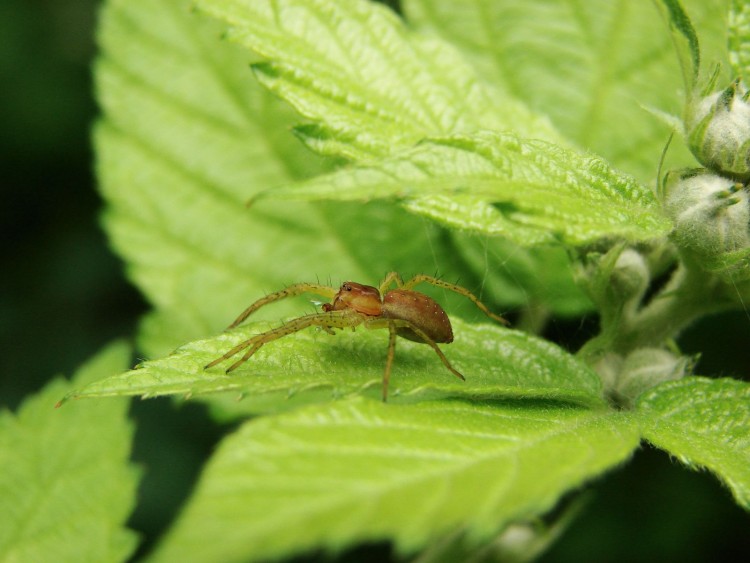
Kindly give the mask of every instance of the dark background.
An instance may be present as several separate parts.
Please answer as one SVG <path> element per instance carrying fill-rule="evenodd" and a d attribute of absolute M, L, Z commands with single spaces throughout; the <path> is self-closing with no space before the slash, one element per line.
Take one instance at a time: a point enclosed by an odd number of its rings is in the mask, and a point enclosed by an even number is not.
<path fill-rule="evenodd" d="M 0 157 L 2 164 L 0 218 L 3 265 L 0 277 L 0 407 L 15 409 L 24 396 L 39 389 L 52 375 L 68 374 L 113 338 L 132 338 L 138 318 L 148 306 L 125 278 L 123 264 L 112 254 L 97 220 L 102 203 L 95 189 L 90 131 L 98 111 L 92 94 L 91 65 L 95 54 L 94 31 L 98 3 L 91 0 L 4 0 L 0 6 Z M 594 493 L 586 509 L 544 559 L 551 561 L 629 561 L 636 560 L 689 561 L 719 560 L 735 553 L 750 553 L 750 516 L 735 506 L 729 493 L 709 474 L 686 471 L 662 453 L 645 446 L 624 470 L 615 471 L 592 486 Z M 145 534 L 146 547 L 169 521 L 189 491 L 203 461 L 225 429 L 216 427 L 198 404 L 176 407 L 167 400 L 135 401 L 131 412 L 138 426 L 134 458 L 146 470 L 137 510 L 129 524 Z M 690 329 L 680 341 L 686 352 L 703 351 L 699 374 L 748 377 L 747 345 L 750 340 L 750 315 L 738 312 L 709 319 Z"/>

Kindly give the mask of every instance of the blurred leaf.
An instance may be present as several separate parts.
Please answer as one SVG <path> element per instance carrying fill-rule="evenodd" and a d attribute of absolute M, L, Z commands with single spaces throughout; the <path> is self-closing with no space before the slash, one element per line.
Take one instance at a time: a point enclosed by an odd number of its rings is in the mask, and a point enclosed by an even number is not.
<path fill-rule="evenodd" d="M 280 339 L 265 346 L 240 368 L 228 375 L 223 372 L 231 361 L 209 370 L 202 368 L 237 344 L 271 327 L 267 324 L 254 323 L 208 339 L 187 344 L 168 357 L 143 363 L 137 369 L 101 380 L 73 393 L 69 397 L 87 397 L 127 395 L 153 396 L 171 394 L 193 396 L 230 391 L 245 398 L 247 412 L 259 405 L 265 410 L 288 408 L 290 397 L 294 406 L 305 402 L 328 401 L 333 397 L 356 393 L 379 398 L 387 348 L 387 331 L 340 331 L 334 339 L 321 332 L 309 330 Z M 472 325 L 454 319 L 455 342 L 449 346 L 441 346 L 450 362 L 465 375 L 467 381 L 461 381 L 443 367 L 433 350 L 427 346 L 399 339 L 390 387 L 389 401 L 420 400 L 432 397 L 460 396 L 467 397 L 521 397 L 566 400 L 588 405 L 602 405 L 600 379 L 587 366 L 551 343 L 523 333 L 486 324 Z"/>
<path fill-rule="evenodd" d="M 572 3 L 565 0 L 537 0 L 533 2 L 518 2 L 511 0 L 476 0 L 468 3 L 449 0 L 404 0 L 403 7 L 408 21 L 421 31 L 430 32 L 451 42 L 475 67 L 484 79 L 505 92 L 522 100 L 534 111 L 549 116 L 561 132 L 579 145 L 602 155 L 615 166 L 634 175 L 642 182 L 652 182 L 669 128 L 642 108 L 657 108 L 669 114 L 681 115 L 684 93 L 677 57 L 664 20 L 655 8 L 655 2 L 609 2 L 604 0 Z M 725 0 L 691 0 L 684 3 L 701 36 L 701 43 L 706 61 L 724 60 Z M 669 154 L 682 166 L 693 161 L 688 150 L 675 143 Z"/>
<path fill-rule="evenodd" d="M 551 313 L 563 317 L 576 317 L 592 310 L 592 301 L 574 281 L 571 260 L 565 248 L 558 245 L 554 245 L 525 248 L 512 243 L 508 239 L 460 235 L 455 240 L 458 253 L 474 271 L 484 273 L 489 264 L 496 264 L 496 271 L 482 279 L 482 291 L 496 302 L 512 307 L 522 308 L 542 317 Z"/>
<path fill-rule="evenodd" d="M 587 244 L 602 238 L 619 237 L 634 241 L 658 238 L 667 234 L 671 226 L 658 207 L 652 192 L 633 179 L 614 170 L 603 160 L 594 156 L 581 154 L 543 141 L 522 139 L 513 135 L 486 131 L 469 136 L 455 136 L 424 141 L 414 148 L 373 164 L 349 168 L 284 188 L 279 188 L 261 194 L 271 199 L 307 199 L 366 200 L 374 198 L 397 198 L 405 201 L 407 207 L 455 228 L 479 231 L 486 234 L 502 234 L 517 243 L 530 245 L 559 240 L 571 244 Z"/>
<path fill-rule="evenodd" d="M 637 427 L 627 414 L 609 411 L 592 411 L 548 402 L 512 401 L 479 405 L 454 400 L 415 405 L 388 405 L 360 399 L 313 407 L 246 423 L 235 434 L 226 439 L 207 468 L 189 505 L 153 558 L 157 561 L 252 561 L 286 557 L 312 549 L 339 550 L 355 542 L 393 539 L 400 554 L 414 551 L 456 529 L 464 530 L 474 543 L 492 537 L 510 522 L 550 509 L 565 491 L 580 486 L 584 481 L 627 459 L 639 442 Z"/>
<path fill-rule="evenodd" d="M 52 381 L 41 391 L 25 400 L 16 414 L 6 411 L 0 412 L 0 561 L 124 561 L 131 555 L 137 545 L 137 538 L 124 524 L 134 505 L 137 473 L 128 462 L 133 430 L 127 418 L 128 401 L 124 399 L 103 402 L 87 401 L 56 410 L 54 405 L 73 385 L 80 386 L 124 369 L 131 359 L 128 345 L 119 343 L 111 345 L 80 368 L 71 383 L 59 378 Z"/>
<path fill-rule="evenodd" d="M 200 8 L 230 25 L 229 38 L 269 60 L 253 67 L 261 83 L 291 104 L 314 123 L 297 128 L 298 134 L 317 152 L 358 160 L 383 156 L 430 135 L 473 131 L 480 128 L 515 131 L 524 136 L 559 140 L 559 136 L 544 118 L 534 115 L 515 99 L 492 90 L 449 44 L 411 32 L 391 10 L 375 2 L 343 0 L 294 0 L 242 2 L 237 0 L 199 0 Z"/>
<path fill-rule="evenodd" d="M 642 422 L 644 437 L 656 446 L 663 449 L 687 465 L 696 468 L 704 467 L 712 471 L 729 487 L 738 503 L 750 511 L 750 384 L 728 378 L 715 380 L 698 377 L 688 377 L 681 380 L 663 384 L 648 392 L 639 399 L 637 406 Z"/>
<path fill-rule="evenodd" d="M 728 36 L 729 56 L 733 75 L 740 78 L 747 85 L 750 80 L 750 3 L 744 0 L 731 0 L 728 18 Z"/>

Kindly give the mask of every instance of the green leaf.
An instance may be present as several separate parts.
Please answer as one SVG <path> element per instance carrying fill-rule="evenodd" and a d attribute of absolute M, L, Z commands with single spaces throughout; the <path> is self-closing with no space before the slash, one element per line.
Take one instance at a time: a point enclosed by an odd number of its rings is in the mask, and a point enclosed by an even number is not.
<path fill-rule="evenodd" d="M 404 0 L 403 7 L 408 21 L 418 29 L 435 34 L 451 42 L 488 82 L 523 101 L 535 112 L 549 116 L 555 125 L 566 137 L 608 159 L 614 166 L 634 175 L 642 182 L 652 182 L 662 150 L 671 128 L 652 116 L 644 107 L 656 108 L 668 114 L 681 115 L 684 95 L 680 70 L 666 23 L 655 8 L 655 2 L 626 2 L 546 0 L 542 2 L 519 2 L 512 0 L 474 0 L 468 3 L 449 0 Z M 709 49 L 707 61 L 722 60 L 725 38 L 725 2 L 721 0 L 691 0 L 683 3 L 700 34 L 703 50 Z M 670 157 L 681 166 L 692 161 L 689 151 L 677 142 L 670 151 Z"/>
<path fill-rule="evenodd" d="M 178 310 L 187 332 L 194 337 L 220 329 L 252 292 L 261 291 L 266 283 L 281 285 L 288 281 L 290 263 L 264 262 L 262 268 L 255 267 L 273 244 L 273 251 L 297 257 L 298 266 L 314 276 L 316 262 L 325 263 L 335 251 L 314 253 L 306 243 L 326 228 L 318 213 L 308 205 L 286 207 L 287 216 L 296 218 L 293 230 L 287 217 L 273 206 L 251 217 L 243 205 L 247 197 L 258 190 L 319 168 L 313 155 L 306 154 L 291 137 L 265 133 L 267 128 L 288 128 L 291 114 L 260 91 L 246 67 L 246 57 L 215 40 L 219 30 L 191 16 L 183 1 L 109 1 L 101 19 L 99 38 L 102 50 L 96 69 L 97 93 L 106 115 L 96 130 L 97 168 L 102 192 L 108 204 L 104 222 L 116 248 L 128 264 L 129 275 L 154 305 L 163 310 Z M 349 260 L 338 260 L 340 268 L 358 270 Z"/>
<path fill-rule="evenodd" d="M 731 0 L 728 18 L 728 37 L 729 57 L 733 75 L 740 78 L 747 85 L 750 80 L 750 5 L 747 1 L 741 0 Z"/>
<path fill-rule="evenodd" d="M 210 21 L 193 15 L 182 0 L 109 0 L 103 9 L 98 37 L 102 52 L 96 66 L 97 95 L 104 113 L 95 133 L 97 168 L 102 194 L 107 204 L 104 224 L 115 248 L 125 261 L 129 276 L 156 309 L 143 325 L 139 345 L 148 357 L 159 357 L 185 342 L 220 331 L 256 296 L 307 279 L 331 280 L 334 285 L 348 278 L 373 284 L 391 269 L 406 275 L 434 271 L 446 278 L 490 287 L 489 302 L 521 304 L 525 289 L 516 284 L 507 301 L 504 279 L 516 280 L 514 264 L 528 268 L 535 258 L 526 251 L 490 240 L 484 242 L 488 259 L 473 260 L 470 268 L 460 259 L 466 236 L 446 233 L 432 223 L 405 212 L 395 204 L 316 204 L 273 202 L 248 210 L 244 202 L 259 191 L 317 173 L 326 166 L 288 132 L 294 121 L 292 112 L 255 82 L 247 66 L 248 52 L 219 39 L 220 30 Z M 532 271 L 559 272 L 573 295 L 581 295 L 572 285 L 566 263 L 554 268 L 539 260 Z M 557 298 L 538 295 L 535 303 L 555 310 Z M 271 318 L 295 313 L 293 304 L 280 304 Z"/>
<path fill-rule="evenodd" d="M 486 131 L 469 136 L 454 136 L 426 141 L 414 148 L 377 163 L 345 169 L 298 184 L 264 193 L 270 198 L 360 200 L 375 198 L 397 198 L 405 201 L 406 207 L 454 227 L 495 235 L 501 234 L 520 244 L 536 244 L 558 240 L 571 244 L 587 244 L 606 237 L 621 237 L 631 241 L 653 239 L 667 234 L 672 225 L 661 213 L 651 192 L 632 178 L 615 171 L 604 160 L 592 155 L 584 155 L 546 142 Z"/>
<path fill-rule="evenodd" d="M 124 561 L 131 555 L 137 544 L 136 535 L 123 526 L 134 505 L 137 473 L 128 462 L 133 431 L 127 417 L 128 401 L 123 399 L 103 402 L 86 401 L 55 410 L 55 404 L 73 385 L 80 386 L 124 369 L 129 364 L 130 350 L 126 344 L 112 344 L 80 368 L 71 383 L 60 378 L 53 381 L 37 394 L 26 399 L 15 414 L 5 411 L 0 412 L 0 561 Z"/>
<path fill-rule="evenodd" d="M 70 398 L 130 395 L 152 396 L 178 394 L 194 397 L 211 393 L 230 392 L 245 399 L 247 410 L 275 410 L 313 401 L 329 400 L 333 397 L 357 393 L 379 399 L 388 339 L 386 331 L 342 331 L 334 338 L 322 332 L 308 330 L 280 339 L 265 346 L 240 368 L 228 375 L 223 372 L 231 362 L 206 371 L 204 366 L 241 342 L 271 327 L 268 323 L 254 323 L 208 339 L 186 344 L 169 357 L 143 363 L 137 369 L 101 380 L 72 393 Z M 466 376 L 466 381 L 461 381 L 444 368 L 433 350 L 427 346 L 399 339 L 389 393 L 389 401 L 410 401 L 449 396 L 482 397 L 522 397 L 566 400 L 589 405 L 602 405 L 601 386 L 598 376 L 584 364 L 551 343 L 524 333 L 485 324 L 474 326 L 454 319 L 455 342 L 441 347 L 451 363 Z"/>
<path fill-rule="evenodd" d="M 478 404 L 456 401 L 430 402 L 417 405 L 384 405 L 375 401 L 349 400 L 249 422 L 224 441 L 204 473 L 190 503 L 154 557 L 154 561 L 251 561 L 287 557 L 312 549 L 339 550 L 355 542 L 392 540 L 400 554 L 410 553 L 453 531 L 463 530 L 470 542 L 481 542 L 514 521 L 524 520 L 552 508 L 560 495 L 628 458 L 639 442 L 638 428 L 628 414 L 604 410 L 593 411 L 547 402 L 524 401 Z"/>
<path fill-rule="evenodd" d="M 686 91 L 690 92 L 695 86 L 699 75 L 701 58 L 700 48 L 697 34 L 689 17 L 682 6 L 679 0 L 661 0 L 661 5 L 666 11 L 670 27 L 681 64 Z"/>
<path fill-rule="evenodd" d="M 750 511 L 750 384 L 728 378 L 715 380 L 698 377 L 690 377 L 677 381 L 663 384 L 644 394 L 636 404 L 642 423 L 644 437 L 656 446 L 665 450 L 690 467 L 704 467 L 713 472 L 728 486 L 738 503 Z"/>
<path fill-rule="evenodd" d="M 373 2 L 344 0 L 292 0 L 243 2 L 238 0 L 201 0 L 196 3 L 202 9 L 231 26 L 229 38 L 261 55 L 267 61 L 253 66 L 261 83 L 291 104 L 314 123 L 296 129 L 300 137 L 318 152 L 358 160 L 382 156 L 414 143 L 427 136 L 458 132 L 470 132 L 480 128 L 511 129 L 525 136 L 560 140 L 546 119 L 534 115 L 515 99 L 492 90 L 448 43 L 412 32 L 390 9 Z"/>

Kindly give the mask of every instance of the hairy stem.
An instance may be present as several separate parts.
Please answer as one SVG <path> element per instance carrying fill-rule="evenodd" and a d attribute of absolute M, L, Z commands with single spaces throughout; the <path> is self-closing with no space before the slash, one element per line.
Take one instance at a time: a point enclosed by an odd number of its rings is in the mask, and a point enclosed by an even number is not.
<path fill-rule="evenodd" d="M 699 317 L 726 308 L 729 304 L 716 296 L 718 282 L 700 270 L 680 265 L 670 281 L 661 292 L 648 303 L 629 318 L 624 318 L 623 323 L 613 343 L 613 350 L 624 354 L 643 346 L 658 346 L 670 339 L 675 337 Z"/>
<path fill-rule="evenodd" d="M 722 284 L 718 279 L 704 272 L 697 266 L 682 262 L 667 285 L 645 305 L 633 311 L 620 310 L 620 314 L 602 317 L 602 329 L 599 335 L 590 341 L 580 351 L 578 355 L 593 363 L 603 352 L 615 352 L 623 355 L 642 347 L 657 347 L 676 337 L 693 322 L 702 316 L 731 308 L 733 304 L 722 295 Z"/>

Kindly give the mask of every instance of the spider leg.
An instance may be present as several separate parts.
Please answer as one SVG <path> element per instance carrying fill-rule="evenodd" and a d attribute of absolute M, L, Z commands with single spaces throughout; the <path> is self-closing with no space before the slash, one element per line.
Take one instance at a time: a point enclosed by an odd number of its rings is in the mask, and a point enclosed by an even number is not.
<path fill-rule="evenodd" d="M 389 340 L 387 356 L 382 386 L 382 401 L 385 402 L 387 401 L 388 388 L 390 379 L 395 352 L 397 332 L 394 325 L 389 323 L 388 327 L 389 329 Z"/>
<path fill-rule="evenodd" d="M 259 349 L 263 346 L 263 343 L 257 343 L 257 342 L 250 347 L 250 348 L 242 357 L 242 358 L 236 361 L 226 369 L 225 373 L 229 373 L 250 359 L 251 356 Z"/>
<path fill-rule="evenodd" d="M 389 286 L 393 283 L 399 288 L 403 286 L 403 281 L 400 275 L 397 272 L 393 271 L 387 274 L 379 286 L 380 295 L 384 295 Z"/>
<path fill-rule="evenodd" d="M 438 346 L 427 334 L 414 324 L 408 321 L 400 319 L 368 318 L 363 321 L 366 327 L 372 329 L 388 327 L 389 331 L 389 344 L 388 355 L 383 380 L 383 401 L 385 402 L 387 398 L 387 390 L 390 378 L 391 368 L 395 351 L 395 337 L 397 333 L 397 328 L 408 328 L 418 335 L 424 343 L 429 345 L 436 353 L 445 367 L 452 373 L 460 379 L 465 380 L 464 376 L 454 368 Z"/>
<path fill-rule="evenodd" d="M 307 283 L 297 283 L 289 286 L 279 291 L 269 294 L 253 303 L 246 309 L 231 323 L 227 329 L 235 328 L 261 307 L 279 300 L 304 293 L 312 293 L 332 299 L 335 295 L 337 291 L 335 288 L 319 284 Z"/>
<path fill-rule="evenodd" d="M 476 306 L 490 318 L 504 325 L 509 325 L 508 321 L 502 317 L 493 313 L 472 293 L 464 287 L 446 282 L 432 276 L 422 274 L 415 276 L 411 279 L 402 285 L 404 289 L 410 289 L 421 283 L 425 283 L 454 292 L 467 298 L 473 302 Z"/>
<path fill-rule="evenodd" d="M 204 366 L 204 369 L 208 369 L 235 355 L 249 346 L 251 346 L 254 344 L 253 339 L 249 339 L 232 348 L 223 355 Z M 255 348 L 251 351 L 255 352 L 259 348 Z M 266 333 L 261 334 L 257 336 L 261 336 Z"/>
<path fill-rule="evenodd" d="M 256 335 L 242 342 L 231 349 L 222 356 L 207 364 L 203 369 L 208 369 L 250 347 L 241 359 L 232 364 L 225 372 L 230 372 L 244 363 L 265 344 L 312 326 L 321 326 L 328 332 L 332 332 L 334 328 L 355 327 L 363 322 L 365 317 L 353 310 L 346 310 L 325 312 L 308 315 L 290 320 L 278 327 Z"/>

